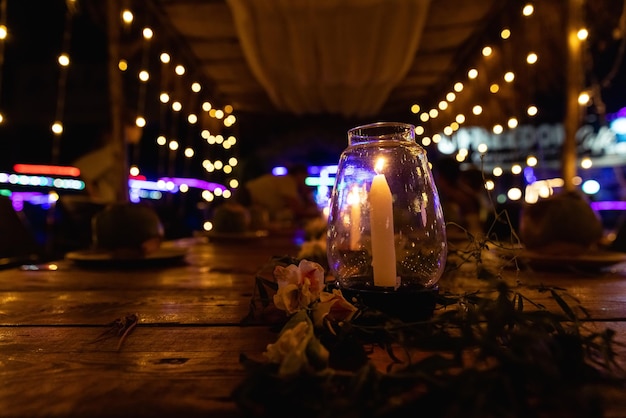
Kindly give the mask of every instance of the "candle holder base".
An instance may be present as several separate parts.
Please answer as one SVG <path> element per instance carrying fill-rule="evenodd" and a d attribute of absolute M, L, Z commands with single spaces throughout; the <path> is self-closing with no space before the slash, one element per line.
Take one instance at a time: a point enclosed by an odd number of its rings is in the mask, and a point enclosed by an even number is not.
<path fill-rule="evenodd" d="M 338 286 L 345 298 L 349 301 L 354 301 L 358 304 L 381 312 L 392 317 L 399 319 L 405 322 L 413 322 L 422 321 L 430 319 L 433 315 L 439 291 L 438 285 L 431 288 L 419 287 L 402 288 L 395 290 L 382 288 L 360 287 L 351 287 L 347 288 Z"/>

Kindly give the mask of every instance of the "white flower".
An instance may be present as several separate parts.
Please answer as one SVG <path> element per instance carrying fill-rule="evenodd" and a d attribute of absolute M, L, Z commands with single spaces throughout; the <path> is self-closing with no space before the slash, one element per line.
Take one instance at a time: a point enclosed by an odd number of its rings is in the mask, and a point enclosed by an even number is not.
<path fill-rule="evenodd" d="M 305 355 L 305 351 L 309 338 L 309 326 L 307 322 L 299 322 L 297 325 L 284 331 L 276 342 L 272 344 L 268 344 L 266 351 L 264 354 L 268 359 L 271 362 L 279 364 L 288 356 L 299 358 L 303 361 L 306 361 Z"/>
<path fill-rule="evenodd" d="M 322 327 L 324 319 L 328 316 L 331 319 L 335 321 L 349 321 L 357 310 L 358 309 L 345 299 L 341 291 L 337 289 L 333 289 L 333 293 L 323 292 L 320 295 L 320 301 L 313 310 L 313 322 L 316 327 Z"/>
<path fill-rule="evenodd" d="M 278 285 L 278 290 L 273 299 L 275 306 L 279 309 L 284 310 L 290 315 L 302 309 L 306 308 L 312 303 L 318 300 L 321 292 L 324 286 L 324 269 L 317 263 L 306 260 L 301 260 L 298 266 L 293 264 L 286 267 L 280 266 L 276 266 L 274 270 L 274 275 Z"/>
<path fill-rule="evenodd" d="M 329 352 L 314 335 L 312 323 L 304 311 L 293 316 L 283 329 L 277 341 L 273 344 L 268 345 L 264 354 L 270 362 L 280 364 L 278 373 L 282 376 L 292 376 L 305 369 L 320 369 L 327 366 L 329 356 Z"/>

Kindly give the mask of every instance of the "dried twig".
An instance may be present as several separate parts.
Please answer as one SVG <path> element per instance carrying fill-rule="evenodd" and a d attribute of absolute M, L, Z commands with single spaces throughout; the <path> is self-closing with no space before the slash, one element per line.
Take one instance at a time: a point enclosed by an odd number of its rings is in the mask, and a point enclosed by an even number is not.
<path fill-rule="evenodd" d="M 106 325 L 109 327 L 91 342 L 94 343 L 114 337 L 120 337 L 117 348 L 118 352 L 126 338 L 137 325 L 139 318 L 137 313 L 127 315 L 123 318 L 118 318 Z"/>

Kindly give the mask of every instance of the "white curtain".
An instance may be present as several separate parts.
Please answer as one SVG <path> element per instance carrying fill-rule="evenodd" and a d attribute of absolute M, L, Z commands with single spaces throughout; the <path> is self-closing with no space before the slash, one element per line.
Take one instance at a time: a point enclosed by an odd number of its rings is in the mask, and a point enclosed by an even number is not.
<path fill-rule="evenodd" d="M 309 114 L 326 113 L 365 117 L 378 113 L 391 91 L 406 74 L 415 56 L 424 26 L 430 0 L 227 0 L 233 15 L 238 35 L 249 67 L 278 109 L 296 114 Z"/>

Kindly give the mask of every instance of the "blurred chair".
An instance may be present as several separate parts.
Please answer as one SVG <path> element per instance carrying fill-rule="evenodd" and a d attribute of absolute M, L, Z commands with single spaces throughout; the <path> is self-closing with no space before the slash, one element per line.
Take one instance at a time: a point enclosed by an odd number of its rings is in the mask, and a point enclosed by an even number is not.
<path fill-rule="evenodd" d="M 5 196 L 0 196 L 0 268 L 10 267 L 16 265 L 38 261 L 43 256 L 43 250 L 37 242 L 35 236 L 28 223 L 25 217 L 14 209 L 11 199 Z"/>

